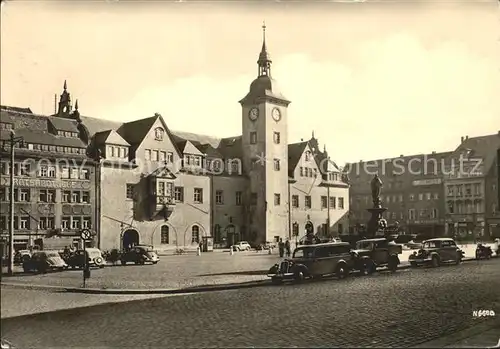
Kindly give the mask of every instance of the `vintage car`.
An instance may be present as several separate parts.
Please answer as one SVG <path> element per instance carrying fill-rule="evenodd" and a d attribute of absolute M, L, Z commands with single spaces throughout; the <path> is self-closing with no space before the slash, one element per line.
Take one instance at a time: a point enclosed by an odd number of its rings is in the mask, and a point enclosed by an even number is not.
<path fill-rule="evenodd" d="M 25 258 L 22 265 L 24 272 L 35 272 L 44 273 L 48 271 L 55 270 L 61 271 L 68 268 L 68 266 L 57 251 L 42 251 L 34 252 L 30 258 Z"/>
<path fill-rule="evenodd" d="M 299 246 L 294 250 L 292 259 L 286 259 L 270 268 L 268 275 L 274 283 L 278 283 L 289 280 L 300 282 L 307 278 L 317 278 L 329 275 L 335 275 L 339 278 L 343 278 L 347 277 L 354 266 L 354 260 L 351 253 L 350 244 L 345 242 L 337 242 L 333 243 L 327 243 Z"/>
<path fill-rule="evenodd" d="M 96 267 L 103 268 L 106 264 L 104 259 L 100 250 L 96 248 L 87 248 L 84 250 L 78 250 L 72 253 L 66 261 L 69 267 L 74 268 L 83 268 L 85 260 L 84 259 L 84 255 L 87 254 L 88 267 Z"/>
<path fill-rule="evenodd" d="M 14 258 L 14 264 L 17 265 L 21 265 L 24 259 L 29 258 L 31 258 L 31 252 L 28 250 L 20 250 L 16 252 Z"/>
<path fill-rule="evenodd" d="M 146 245 L 136 245 L 130 249 L 121 253 L 120 257 L 120 261 L 122 265 L 124 265 L 129 262 L 132 262 L 136 264 L 142 264 L 149 263 L 156 264 L 159 262 L 159 258 L 157 254 L 153 249 L 152 246 Z"/>
<path fill-rule="evenodd" d="M 438 267 L 443 263 L 452 262 L 456 264 L 460 264 L 464 256 L 464 252 L 459 248 L 453 239 L 449 238 L 433 238 L 423 242 L 421 249 L 415 252 L 409 256 L 409 262 L 412 267 L 416 267 L 420 265 L 430 265 L 433 267 Z"/>
<path fill-rule="evenodd" d="M 370 274 L 376 271 L 377 268 L 382 267 L 387 267 L 390 271 L 395 271 L 400 263 L 398 255 L 402 253 L 402 246 L 385 238 L 374 238 L 372 239 L 366 239 L 358 241 L 354 250 L 356 261 L 356 269 L 364 275 Z"/>

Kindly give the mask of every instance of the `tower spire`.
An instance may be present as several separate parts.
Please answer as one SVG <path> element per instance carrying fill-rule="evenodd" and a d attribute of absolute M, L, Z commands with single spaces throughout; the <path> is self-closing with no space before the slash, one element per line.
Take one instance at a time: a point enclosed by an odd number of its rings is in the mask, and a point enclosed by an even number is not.
<path fill-rule="evenodd" d="M 261 51 L 259 55 L 259 58 L 257 62 L 258 64 L 258 76 L 271 76 L 271 64 L 272 62 L 270 58 L 269 54 L 267 50 L 266 39 L 266 25 L 264 20 L 262 27 L 263 33 L 263 41 Z"/>
<path fill-rule="evenodd" d="M 66 91 L 67 89 L 67 82 L 68 81 L 64 80 L 63 90 Z"/>

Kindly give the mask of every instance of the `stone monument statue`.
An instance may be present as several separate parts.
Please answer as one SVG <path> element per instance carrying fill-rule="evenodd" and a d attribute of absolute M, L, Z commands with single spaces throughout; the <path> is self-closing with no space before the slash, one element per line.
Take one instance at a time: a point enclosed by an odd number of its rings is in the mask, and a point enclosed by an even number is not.
<path fill-rule="evenodd" d="M 372 197 L 374 205 L 376 205 L 380 204 L 380 198 L 381 188 L 383 187 L 383 183 L 379 177 L 377 173 L 372 180 L 371 185 Z"/>

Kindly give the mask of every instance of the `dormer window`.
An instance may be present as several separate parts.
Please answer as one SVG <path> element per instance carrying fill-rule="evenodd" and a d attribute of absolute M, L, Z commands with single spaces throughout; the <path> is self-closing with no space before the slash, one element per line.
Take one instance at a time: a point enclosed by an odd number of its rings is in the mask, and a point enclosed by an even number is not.
<path fill-rule="evenodd" d="M 164 137 L 164 132 L 165 132 L 163 128 L 159 127 L 158 127 L 154 129 L 155 135 L 155 140 L 160 141 L 162 141 Z"/>

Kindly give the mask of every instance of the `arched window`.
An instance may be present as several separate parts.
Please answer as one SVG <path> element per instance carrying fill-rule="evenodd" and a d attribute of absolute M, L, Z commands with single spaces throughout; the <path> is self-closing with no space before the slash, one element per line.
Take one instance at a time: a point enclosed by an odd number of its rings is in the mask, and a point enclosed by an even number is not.
<path fill-rule="evenodd" d="M 192 243 L 199 243 L 200 241 L 199 231 L 199 227 L 197 225 L 193 225 L 192 228 Z"/>
<path fill-rule="evenodd" d="M 220 225 L 216 224 L 214 227 L 214 242 L 216 243 L 220 243 L 222 242 L 221 229 Z"/>
<path fill-rule="evenodd" d="M 163 225 L 161 228 L 161 244 L 169 244 L 169 228 L 167 225 Z"/>

